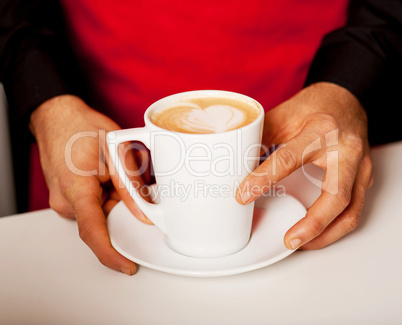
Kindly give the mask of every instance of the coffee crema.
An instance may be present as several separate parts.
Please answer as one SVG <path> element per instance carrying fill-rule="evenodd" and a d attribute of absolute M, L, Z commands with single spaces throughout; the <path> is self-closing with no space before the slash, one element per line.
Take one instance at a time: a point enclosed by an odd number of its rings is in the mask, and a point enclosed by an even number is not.
<path fill-rule="evenodd" d="M 156 110 L 150 114 L 150 120 L 156 125 L 164 129 L 178 132 L 199 134 L 220 133 L 240 128 L 247 125 L 256 120 L 260 112 L 258 108 L 236 99 L 216 97 L 200 97 L 178 102 L 171 105 Z"/>

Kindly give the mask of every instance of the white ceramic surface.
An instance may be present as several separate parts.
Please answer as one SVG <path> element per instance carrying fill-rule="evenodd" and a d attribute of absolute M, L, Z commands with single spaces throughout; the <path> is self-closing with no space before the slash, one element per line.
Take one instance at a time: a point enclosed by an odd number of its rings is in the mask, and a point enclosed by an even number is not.
<path fill-rule="evenodd" d="M 306 209 L 299 201 L 290 195 L 280 197 L 264 197 L 257 200 L 254 216 L 251 239 L 246 247 L 239 252 L 228 256 L 217 258 L 196 258 L 184 256 L 169 249 L 165 243 L 163 234 L 157 227 L 144 224 L 136 219 L 129 211 L 122 201 L 117 204 L 108 217 L 108 228 L 113 246 L 124 256 L 141 265 L 157 270 L 174 274 L 199 277 L 214 277 L 232 275 L 261 268 L 276 262 L 290 255 L 293 251 L 286 248 L 283 243 L 283 237 L 287 230 L 305 215 Z"/>

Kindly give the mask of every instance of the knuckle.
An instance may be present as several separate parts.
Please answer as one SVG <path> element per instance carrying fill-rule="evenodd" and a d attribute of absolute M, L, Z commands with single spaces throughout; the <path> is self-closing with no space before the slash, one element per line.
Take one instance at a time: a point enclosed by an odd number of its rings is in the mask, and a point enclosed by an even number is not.
<path fill-rule="evenodd" d="M 361 160 L 361 168 L 367 173 L 371 173 L 373 168 L 373 163 L 371 157 L 369 155 L 365 155 Z"/>
<path fill-rule="evenodd" d="M 91 232 L 92 232 L 91 227 L 87 225 L 88 226 L 81 225 L 77 228 L 79 228 L 79 236 L 81 239 L 83 241 L 88 244 Z"/>
<path fill-rule="evenodd" d="M 322 114 L 316 114 L 313 119 L 308 122 L 311 123 L 318 129 L 320 134 L 325 134 L 338 128 L 338 123 L 335 117 L 329 114 L 325 113 L 320 113 Z"/>
<path fill-rule="evenodd" d="M 341 207 L 345 207 L 348 206 L 351 200 L 351 191 L 348 190 L 343 188 L 343 189 L 341 188 L 337 194 L 335 196 L 337 200 Z"/>
<path fill-rule="evenodd" d="M 62 198 L 57 195 L 54 195 L 50 193 L 49 200 L 49 204 L 50 208 L 60 215 L 61 217 L 69 219 L 74 219 L 75 217 L 72 207 Z"/>
<path fill-rule="evenodd" d="M 346 188 L 342 187 L 340 188 L 339 188 L 337 193 L 336 193 L 334 197 L 336 202 L 338 206 L 342 207 L 342 209 L 346 208 L 349 204 L 352 199 L 352 191 Z"/>
<path fill-rule="evenodd" d="M 360 137 L 353 135 L 347 135 L 346 137 L 345 135 L 345 140 L 346 144 L 353 156 L 359 159 L 363 156 L 364 150 L 364 145 L 363 141 Z"/>
<path fill-rule="evenodd" d="M 58 185 L 62 194 L 66 196 L 67 195 L 72 191 L 76 179 L 75 177 L 61 176 L 58 180 Z"/>
<path fill-rule="evenodd" d="M 60 177 L 58 180 L 58 185 L 61 195 L 67 198 L 70 192 L 71 192 L 72 180 L 65 177 Z"/>
<path fill-rule="evenodd" d="M 351 182 L 351 180 L 355 180 L 357 171 L 357 166 L 354 164 L 346 163 L 340 166 L 341 169 L 342 167 L 342 174 L 340 182 L 342 182 L 342 186 L 344 191 L 347 192 L 351 192 L 352 190 L 353 182 Z"/>
<path fill-rule="evenodd" d="M 350 214 L 346 216 L 345 217 L 342 223 L 344 229 L 344 233 L 346 234 L 351 232 L 354 230 L 355 230 L 359 223 L 359 215 L 355 214 Z"/>
<path fill-rule="evenodd" d="M 285 173 L 289 174 L 296 170 L 299 162 L 299 158 L 298 155 L 297 150 L 291 147 L 286 147 L 286 146 L 279 149 L 276 155 L 276 162 L 279 168 L 284 169 Z"/>
<path fill-rule="evenodd" d="M 319 235 L 325 228 L 325 225 L 318 219 L 311 219 L 309 223 L 309 226 L 310 230 L 314 235 L 315 236 Z"/>
<path fill-rule="evenodd" d="M 344 208 L 350 204 L 351 198 L 352 195 L 350 190 L 345 188 L 340 188 L 338 192 L 335 196 L 336 199 L 340 206 Z"/>
<path fill-rule="evenodd" d="M 326 133 L 338 128 L 338 123 L 336 119 L 332 115 L 326 114 L 322 114 L 320 117 L 319 124 L 323 132 Z"/>
<path fill-rule="evenodd" d="M 83 192 L 72 201 L 71 204 L 73 211 L 79 211 L 89 203 L 90 201 L 89 199 L 95 194 L 91 193 L 85 193 Z"/>

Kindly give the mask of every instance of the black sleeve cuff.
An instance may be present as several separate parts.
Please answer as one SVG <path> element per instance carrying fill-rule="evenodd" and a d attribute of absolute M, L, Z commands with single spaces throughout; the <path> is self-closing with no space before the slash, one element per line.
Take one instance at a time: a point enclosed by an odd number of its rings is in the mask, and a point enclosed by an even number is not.
<path fill-rule="evenodd" d="M 345 88 L 357 97 L 367 113 L 368 119 L 368 132 L 370 144 L 375 145 L 402 140 L 402 133 L 396 113 L 401 111 L 402 101 L 400 94 L 402 87 L 402 37 L 393 31 L 378 30 L 362 33 L 357 38 L 357 33 L 353 33 L 354 28 L 348 30 L 344 28 L 329 34 L 325 37 L 321 46 L 315 57 L 306 80 L 305 86 L 318 82 L 330 82 Z M 374 41 L 369 44 L 369 40 Z"/>
<path fill-rule="evenodd" d="M 367 94 L 384 68 L 384 59 L 376 53 L 369 49 L 362 43 L 355 39 L 344 30 L 338 30 L 329 34 L 325 37 L 321 46 L 316 54 L 309 71 L 305 84 L 307 86 L 313 83 L 325 81 L 337 84 L 347 89 L 357 97 L 360 101 L 364 101 L 364 98 Z"/>

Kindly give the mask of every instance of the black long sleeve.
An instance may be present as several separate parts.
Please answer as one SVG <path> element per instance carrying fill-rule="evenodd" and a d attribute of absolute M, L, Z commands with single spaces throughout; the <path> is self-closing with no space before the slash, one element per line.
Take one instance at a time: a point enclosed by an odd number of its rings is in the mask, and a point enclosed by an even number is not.
<path fill-rule="evenodd" d="M 325 36 L 312 64 L 307 78 L 306 85 L 321 81 L 328 81 L 342 86 L 350 91 L 359 98 L 367 112 L 369 123 L 369 138 L 371 144 L 378 144 L 402 139 L 402 129 L 399 125 L 397 117 L 402 110 L 402 100 L 400 95 L 402 88 L 402 0 L 351 0 L 347 22 L 344 27 L 332 32 Z"/>
<path fill-rule="evenodd" d="M 26 212 L 28 205 L 28 192 L 30 145 L 33 139 L 28 129 L 28 123 L 31 112 L 44 101 L 58 95 L 67 94 L 76 94 L 82 97 L 86 91 L 84 87 L 85 82 L 65 35 L 63 17 L 58 1 L 54 0 L 0 0 L 0 82 L 4 85 L 9 106 L 10 133 L 11 137 L 14 168 L 14 177 L 17 195 L 18 212 Z"/>
<path fill-rule="evenodd" d="M 401 110 L 402 100 L 398 98 L 402 83 L 402 0 L 351 0 L 346 26 L 327 35 L 324 39 L 312 63 L 306 84 L 322 81 L 328 81 L 341 85 L 356 95 L 368 112 L 370 137 L 373 144 L 395 140 L 400 137 L 397 126 L 389 124 L 392 119 L 386 116 Z M 83 79 L 64 33 L 63 15 L 57 0 L 1 0 L 0 5 L 0 81 L 4 84 L 11 109 L 12 116 L 16 118 L 27 117 L 32 110 L 45 100 L 64 93 L 85 94 Z"/>
<path fill-rule="evenodd" d="M 44 101 L 55 96 L 68 93 L 79 93 L 82 87 L 79 69 L 65 36 L 63 17 L 58 1 L 52 0 L 0 0 L 0 80 L 4 85 L 10 107 L 11 119 L 27 119 L 31 111 Z"/>

